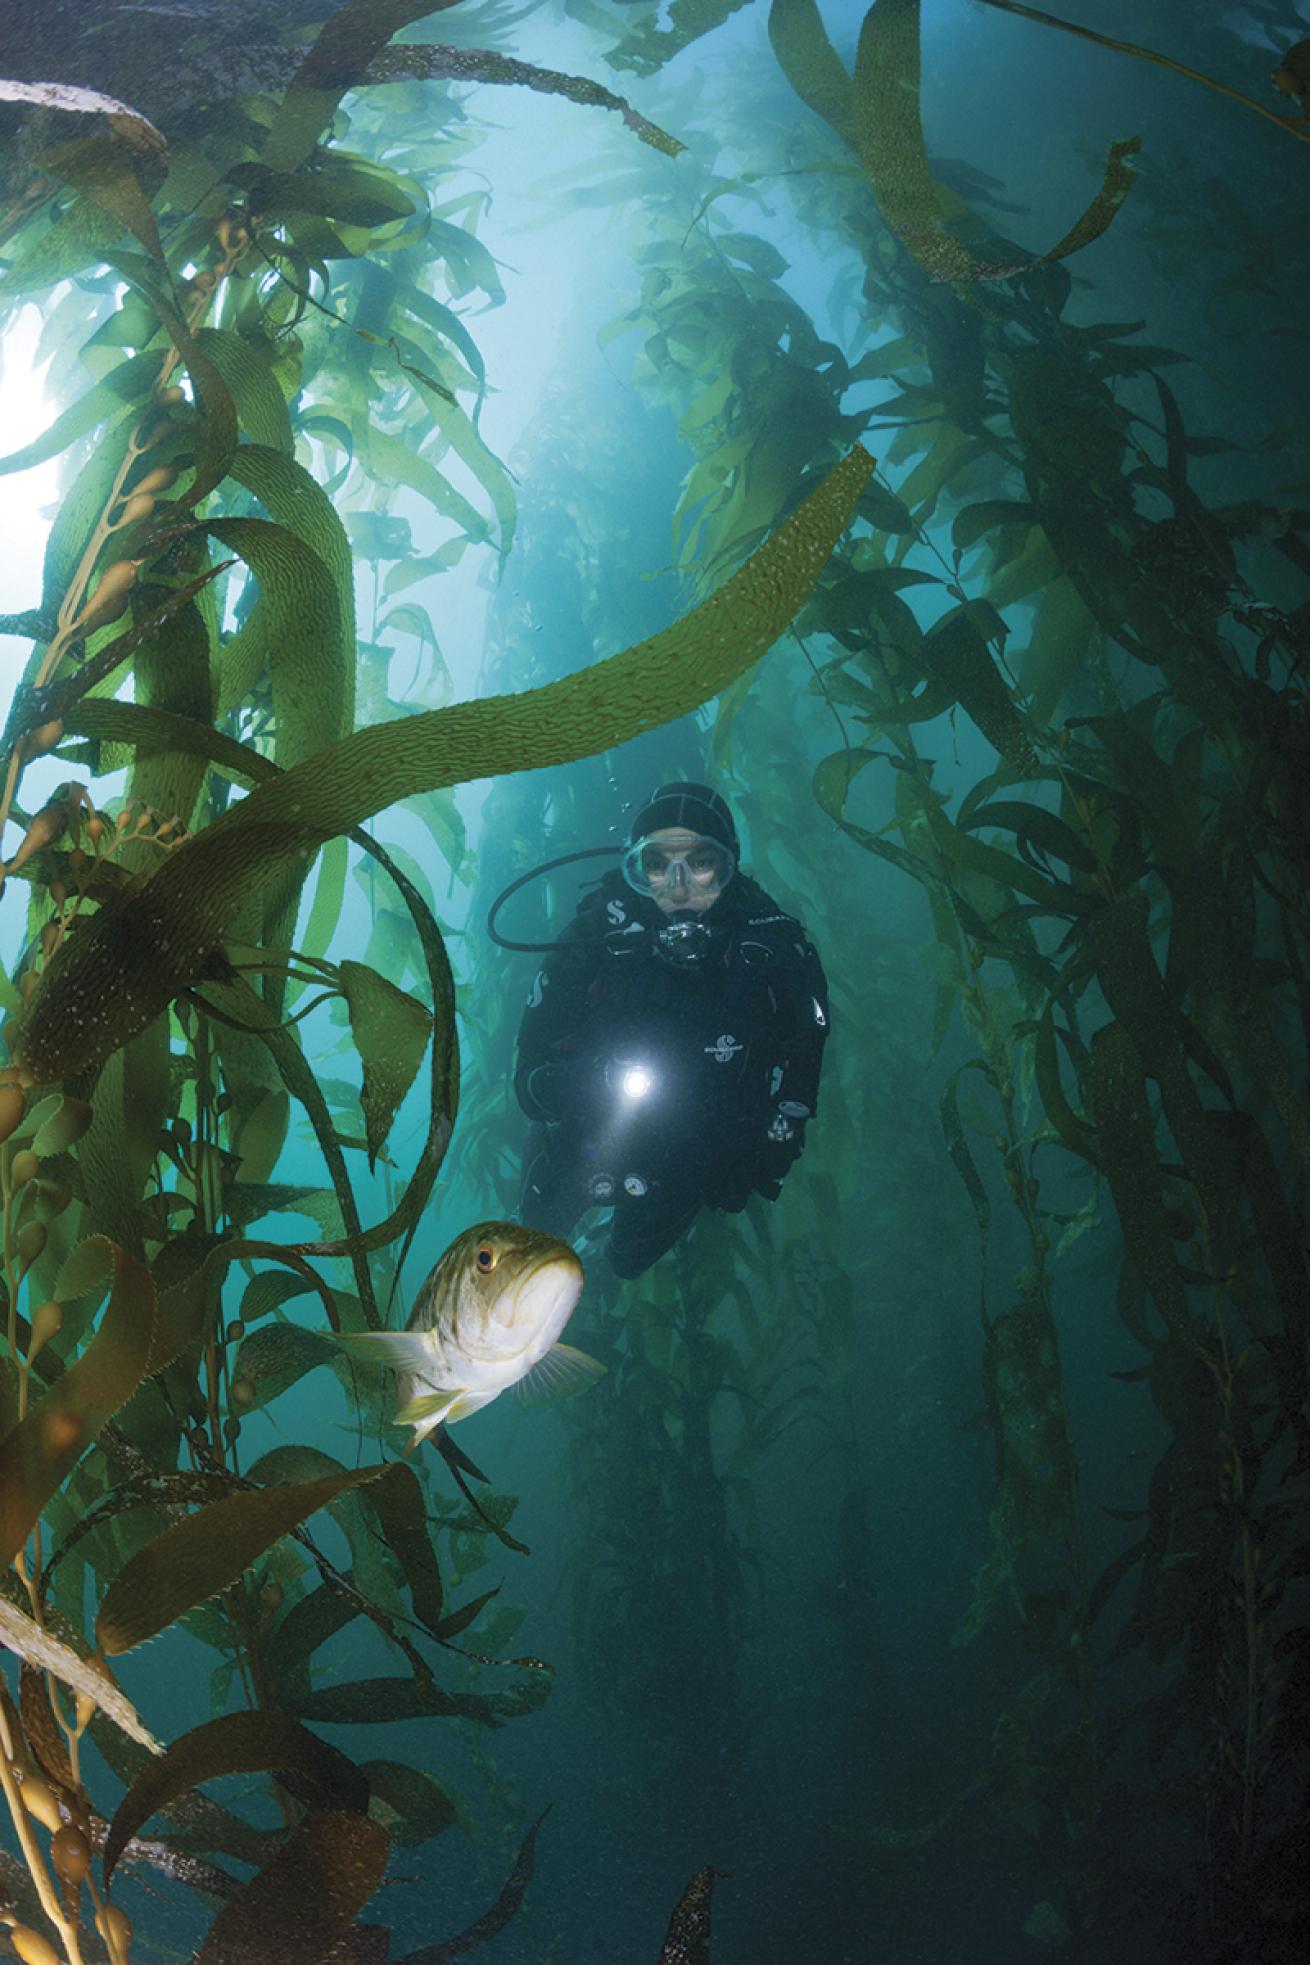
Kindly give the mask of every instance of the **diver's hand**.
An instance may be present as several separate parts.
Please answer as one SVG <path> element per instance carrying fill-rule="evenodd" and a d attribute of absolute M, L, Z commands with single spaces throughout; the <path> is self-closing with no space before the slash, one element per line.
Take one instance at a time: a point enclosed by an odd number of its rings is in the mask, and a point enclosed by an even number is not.
<path fill-rule="evenodd" d="M 757 1157 L 755 1188 L 768 1198 L 776 1198 L 782 1181 L 803 1150 L 805 1125 L 808 1114 L 784 1103 L 775 1109 L 767 1122 L 764 1139 Z"/>

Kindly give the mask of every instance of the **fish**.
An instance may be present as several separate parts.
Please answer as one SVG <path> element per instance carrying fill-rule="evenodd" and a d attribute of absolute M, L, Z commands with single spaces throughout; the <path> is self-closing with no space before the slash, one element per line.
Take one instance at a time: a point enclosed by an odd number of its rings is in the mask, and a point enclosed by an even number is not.
<path fill-rule="evenodd" d="M 526 1400 L 570 1395 L 603 1374 L 603 1365 L 559 1339 L 581 1296 L 585 1270 L 573 1247 L 554 1236 L 508 1221 L 485 1221 L 469 1227 L 448 1246 L 419 1290 L 405 1331 L 337 1333 L 334 1340 L 354 1361 L 395 1371 L 400 1402 L 392 1423 L 414 1427 L 407 1452 L 436 1428 L 466 1418 L 512 1387 Z"/>

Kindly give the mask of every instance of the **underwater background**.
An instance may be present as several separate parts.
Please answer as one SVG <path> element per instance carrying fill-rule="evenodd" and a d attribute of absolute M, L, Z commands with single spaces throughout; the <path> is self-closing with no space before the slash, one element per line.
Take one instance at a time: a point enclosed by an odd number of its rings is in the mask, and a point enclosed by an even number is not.
<path fill-rule="evenodd" d="M 465 0 L 436 9 L 394 0 L 11 0 L 0 21 L 0 659 L 4 660 L 0 1456 L 4 1954 L 41 1960 L 567 1965 L 1276 1961 L 1303 1955 L 1310 1701 L 1306 1262 L 1310 575 L 1306 0 L 1192 6 L 1080 0 L 1054 12 L 979 0 Z M 512 1094 L 514 1040 L 537 960 L 493 945 L 486 913 L 508 883 L 554 855 L 619 841 L 656 783 L 708 779 L 730 800 L 748 869 L 814 938 L 832 989 L 821 1107 L 779 1202 L 710 1215 L 633 1284 L 593 1260 L 568 1336 L 608 1366 L 585 1396 L 543 1410 L 502 1399 L 407 1460 L 380 1396 L 323 1333 L 402 1322 L 426 1271 L 466 1225 L 515 1212 L 525 1123 Z M 504 932 L 545 941 L 566 923 L 596 863 L 531 884 L 506 905 Z"/>

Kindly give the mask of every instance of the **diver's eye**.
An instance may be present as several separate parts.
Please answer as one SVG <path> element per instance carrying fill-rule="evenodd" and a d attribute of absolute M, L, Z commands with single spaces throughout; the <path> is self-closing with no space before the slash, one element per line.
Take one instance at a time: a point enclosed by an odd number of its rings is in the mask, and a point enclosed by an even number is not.
<path fill-rule="evenodd" d="M 495 1267 L 498 1259 L 496 1250 L 489 1245 L 483 1244 L 477 1249 L 475 1258 L 478 1269 L 483 1273 L 490 1273 Z"/>

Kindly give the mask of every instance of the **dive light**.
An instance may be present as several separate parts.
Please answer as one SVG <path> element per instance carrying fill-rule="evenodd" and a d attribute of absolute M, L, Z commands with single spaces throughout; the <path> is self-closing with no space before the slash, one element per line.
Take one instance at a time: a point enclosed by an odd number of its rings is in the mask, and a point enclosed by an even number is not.
<path fill-rule="evenodd" d="M 631 1102 L 638 1102 L 646 1098 L 655 1087 L 655 1076 L 645 1065 L 638 1063 L 622 1064 L 619 1069 L 619 1088 L 623 1097 Z"/>

